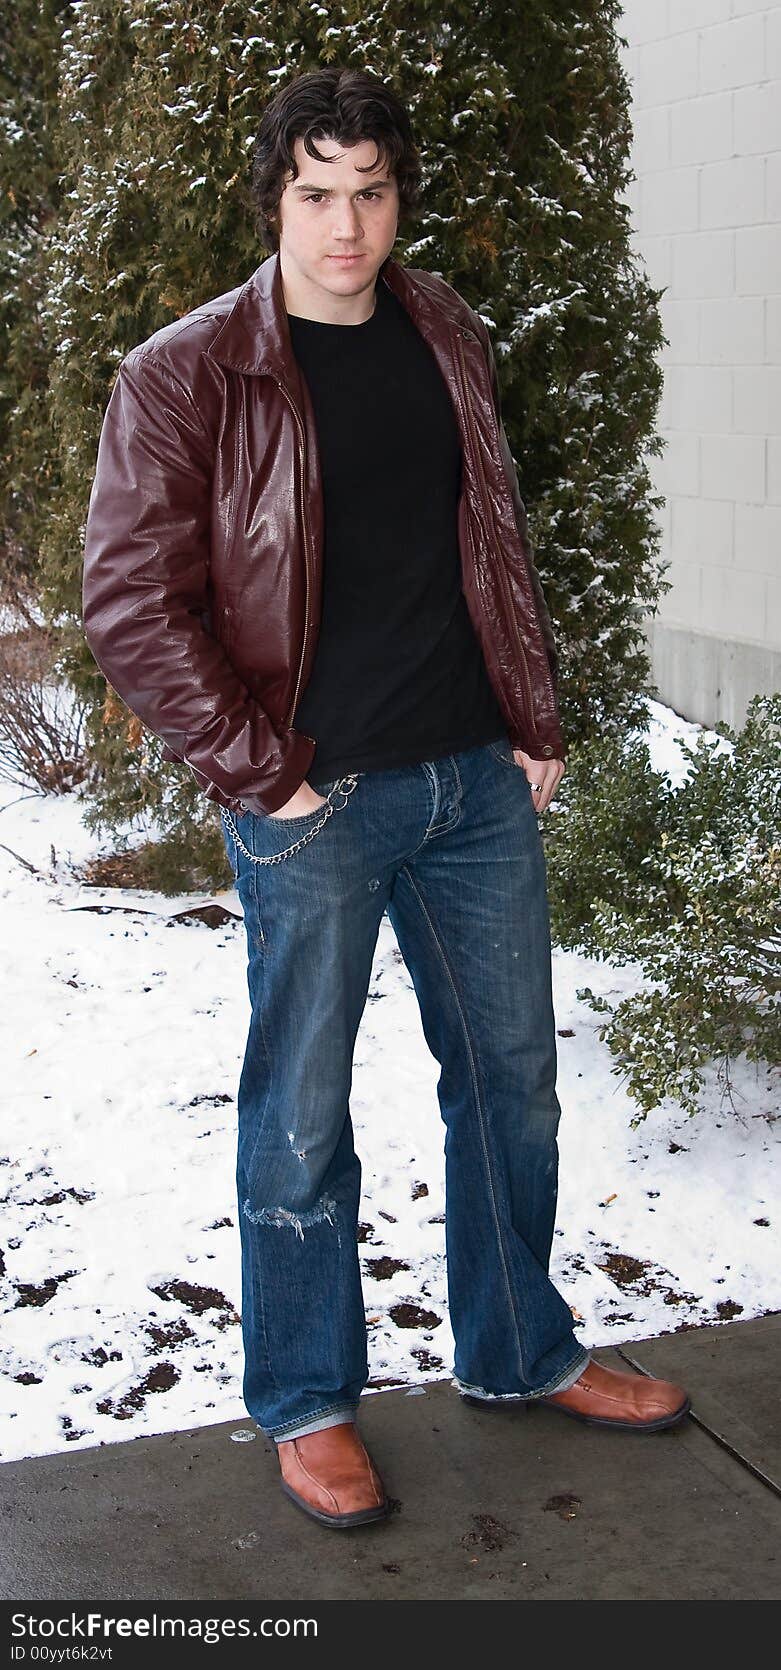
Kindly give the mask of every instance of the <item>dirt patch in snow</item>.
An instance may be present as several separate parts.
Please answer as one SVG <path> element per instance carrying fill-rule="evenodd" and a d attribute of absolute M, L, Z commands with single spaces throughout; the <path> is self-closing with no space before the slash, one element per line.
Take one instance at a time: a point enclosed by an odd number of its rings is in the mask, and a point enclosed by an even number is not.
<path fill-rule="evenodd" d="M 409 1271 L 410 1265 L 404 1261 L 386 1256 L 365 1260 L 365 1271 L 375 1280 L 389 1280 L 399 1271 Z"/>
<path fill-rule="evenodd" d="M 433 1312 L 426 1310 L 410 1301 L 404 1301 L 394 1305 L 389 1310 L 389 1315 L 398 1328 L 432 1328 L 440 1326 L 442 1319 Z"/>
<path fill-rule="evenodd" d="M 149 1394 L 168 1391 L 176 1384 L 180 1377 L 179 1371 L 170 1361 L 155 1365 L 145 1377 L 115 1402 L 110 1399 L 101 1400 L 96 1406 L 99 1413 L 109 1415 L 118 1420 L 128 1419 L 141 1408 Z"/>
<path fill-rule="evenodd" d="M 16 1289 L 18 1296 L 15 1308 L 26 1306 L 40 1307 L 49 1303 L 56 1293 L 58 1288 L 61 1283 L 79 1274 L 77 1270 L 69 1270 L 56 1277 L 52 1276 L 47 1278 L 39 1284 L 21 1283 L 16 1283 Z"/>
<path fill-rule="evenodd" d="M 240 1318 L 228 1299 L 219 1290 L 189 1283 L 178 1279 L 150 1288 L 162 1300 L 177 1300 L 194 1314 L 200 1315 L 209 1310 L 213 1310 L 223 1313 L 212 1321 L 215 1328 L 222 1329 L 232 1323 L 240 1323 Z"/>

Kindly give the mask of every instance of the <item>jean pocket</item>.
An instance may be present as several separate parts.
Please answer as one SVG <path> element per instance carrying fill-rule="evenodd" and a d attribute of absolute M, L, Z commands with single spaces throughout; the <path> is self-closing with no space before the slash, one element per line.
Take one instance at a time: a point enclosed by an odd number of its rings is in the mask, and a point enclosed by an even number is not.
<path fill-rule="evenodd" d="M 505 765 L 513 769 L 519 769 L 518 764 L 514 757 L 513 746 L 507 736 L 488 743 L 488 746 L 493 755 Z"/>
<path fill-rule="evenodd" d="M 263 814 L 263 821 L 275 824 L 289 825 L 296 824 L 304 824 L 324 811 L 324 803 L 307 812 L 294 816 L 285 816 L 274 813 Z M 312 785 L 314 793 L 324 797 L 325 801 L 341 779 L 337 778 L 316 787 Z"/>

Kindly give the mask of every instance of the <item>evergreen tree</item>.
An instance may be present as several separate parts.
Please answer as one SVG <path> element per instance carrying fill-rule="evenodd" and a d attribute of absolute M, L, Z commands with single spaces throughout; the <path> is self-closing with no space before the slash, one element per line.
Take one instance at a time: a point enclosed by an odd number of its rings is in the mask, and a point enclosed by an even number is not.
<path fill-rule="evenodd" d="M 57 480 L 57 454 L 48 417 L 47 382 L 52 345 L 42 339 L 39 315 L 45 289 L 47 241 L 55 236 L 61 196 L 58 168 L 58 49 L 66 0 L 18 0 L 13 27 L 7 26 L 0 35 L 0 268 L 3 278 L 0 294 L 0 542 L 5 597 L 17 581 L 27 595 L 34 595 L 38 568 L 37 558 L 43 507 L 50 498 Z"/>
<path fill-rule="evenodd" d="M 444 276 L 482 314 L 493 336 L 507 428 L 560 650 L 563 718 L 570 741 L 644 724 L 649 668 L 641 622 L 663 589 L 647 459 L 659 448 L 653 426 L 660 391 L 658 298 L 632 256 L 623 192 L 629 177 L 629 96 L 616 48 L 620 0 L 526 0 L 523 9 L 489 1 L 478 14 L 462 0 L 443 8 L 426 0 L 356 4 L 203 4 L 190 0 L 82 0 L 65 12 L 59 104 L 64 200 L 47 240 L 47 292 L 41 316 L 49 361 L 50 445 L 40 451 L 60 480 L 56 496 L 39 496 L 37 528 L 47 609 L 71 622 L 62 666 L 80 687 L 95 691 L 91 739 L 101 770 L 88 816 L 97 825 L 147 809 L 157 813 L 175 851 L 222 864 L 215 813 L 183 768 L 160 763 L 160 746 L 105 688 L 80 634 L 81 550 L 99 429 L 117 363 L 134 344 L 204 300 L 243 281 L 266 254 L 256 228 L 249 164 L 261 110 L 274 91 L 295 73 L 332 63 L 364 68 L 391 80 L 410 109 L 423 163 L 422 207 L 414 227 L 400 227 L 396 257 Z"/>

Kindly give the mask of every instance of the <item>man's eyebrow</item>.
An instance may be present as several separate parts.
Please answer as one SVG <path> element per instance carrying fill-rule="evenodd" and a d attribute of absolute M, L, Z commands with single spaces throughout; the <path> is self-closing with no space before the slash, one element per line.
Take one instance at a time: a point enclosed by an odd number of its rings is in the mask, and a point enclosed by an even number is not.
<path fill-rule="evenodd" d="M 296 183 L 292 189 L 297 192 L 316 192 L 325 194 L 329 194 L 333 191 L 332 187 L 313 184 L 301 183 Z M 380 179 L 376 179 L 366 182 L 365 185 L 357 189 L 361 190 L 377 186 L 390 185 L 392 182 L 391 178 L 387 177 Z"/>

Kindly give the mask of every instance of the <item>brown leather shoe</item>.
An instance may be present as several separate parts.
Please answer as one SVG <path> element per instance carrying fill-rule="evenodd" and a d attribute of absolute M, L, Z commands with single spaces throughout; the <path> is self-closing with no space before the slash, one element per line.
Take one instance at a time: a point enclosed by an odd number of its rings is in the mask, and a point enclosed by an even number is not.
<path fill-rule="evenodd" d="M 341 1528 L 359 1525 L 383 1518 L 388 1514 L 389 1506 L 381 1480 L 353 1422 L 346 1422 L 277 1443 L 281 1474 L 281 1490 L 299 1507 L 323 1524 Z"/>
<path fill-rule="evenodd" d="M 677 1424 L 690 1410 L 690 1400 L 684 1388 L 668 1381 L 620 1371 L 598 1364 L 592 1360 L 581 1376 L 571 1387 L 532 1401 L 537 1406 L 543 1405 L 588 1423 L 626 1431 L 657 1432 Z"/>

